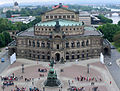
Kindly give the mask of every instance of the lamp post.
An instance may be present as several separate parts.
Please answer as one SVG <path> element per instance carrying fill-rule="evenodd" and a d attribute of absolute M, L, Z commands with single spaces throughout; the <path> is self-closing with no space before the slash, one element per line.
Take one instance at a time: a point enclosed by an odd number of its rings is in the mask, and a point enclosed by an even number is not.
<path fill-rule="evenodd" d="M 24 73 L 24 64 L 22 64 L 22 73 Z"/>
<path fill-rule="evenodd" d="M 90 71 L 89 67 L 89 64 L 87 64 L 87 71 L 88 75 Z"/>
<path fill-rule="evenodd" d="M 4 91 L 5 87 L 3 84 L 1 87 L 3 90 Z"/>
<path fill-rule="evenodd" d="M 43 91 L 45 91 L 45 87 L 43 87 Z"/>

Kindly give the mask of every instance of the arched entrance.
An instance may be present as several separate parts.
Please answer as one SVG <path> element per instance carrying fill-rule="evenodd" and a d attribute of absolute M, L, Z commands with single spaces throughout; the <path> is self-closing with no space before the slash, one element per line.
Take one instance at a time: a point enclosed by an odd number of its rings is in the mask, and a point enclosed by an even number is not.
<path fill-rule="evenodd" d="M 60 55 L 61 54 L 57 53 L 55 55 L 55 61 L 60 61 Z"/>
<path fill-rule="evenodd" d="M 108 55 L 109 53 L 108 48 L 104 48 L 104 55 Z"/>

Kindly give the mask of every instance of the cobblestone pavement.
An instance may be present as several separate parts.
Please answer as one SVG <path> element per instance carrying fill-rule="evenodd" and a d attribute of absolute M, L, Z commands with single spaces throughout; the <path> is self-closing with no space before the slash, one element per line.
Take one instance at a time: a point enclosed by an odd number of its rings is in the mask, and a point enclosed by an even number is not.
<path fill-rule="evenodd" d="M 70 80 L 70 84 L 71 86 L 75 86 L 79 88 L 84 87 L 85 87 L 85 91 L 92 91 L 92 88 L 98 86 L 98 90 L 101 91 L 119 91 L 119 90 L 116 85 L 109 72 L 106 67 L 99 62 L 99 59 L 91 59 L 89 60 L 85 60 L 77 62 L 66 62 L 65 64 L 61 64 L 59 63 L 55 64 L 55 67 L 54 67 L 62 84 L 61 83 L 62 88 L 60 87 L 56 87 L 52 88 L 48 87 L 45 87 L 45 91 L 60 91 L 60 89 L 62 89 L 61 91 L 67 91 L 67 90 L 69 87 L 68 80 Z M 29 91 L 28 88 L 33 86 L 37 87 L 42 90 L 43 90 L 43 84 L 44 82 L 47 78 L 47 72 L 45 73 L 38 72 L 38 68 L 47 68 L 45 69 L 49 70 L 49 63 L 47 62 L 38 62 L 25 59 L 17 59 L 17 62 L 11 65 L 0 74 L 0 76 L 7 76 L 13 73 L 18 77 L 23 76 L 23 79 L 16 81 L 15 82 L 14 86 L 9 86 L 4 88 L 6 89 L 3 91 L 10 91 L 12 88 L 13 90 L 16 84 L 19 87 L 26 87 L 27 90 L 25 91 Z M 87 77 L 95 77 L 97 80 L 97 81 L 98 82 L 94 81 L 95 84 L 91 86 L 91 82 L 87 81 L 78 81 L 74 78 L 81 75 Z M 21 65 L 24 64 L 24 65 L 25 70 L 23 74 L 21 71 Z M 88 75 L 87 70 L 87 64 L 90 64 L 90 72 Z M 31 78 L 32 80 L 28 82 L 25 82 L 24 78 Z M 44 74 L 44 77 L 41 77 L 38 75 L 43 74 Z M 101 78 L 103 80 L 101 81 L 100 81 L 97 79 Z M 110 85 L 109 81 L 112 81 L 112 84 Z M 62 72 L 60 72 L 61 69 L 65 70 Z M 1 91 L 2 91 L 1 87 L 0 90 Z M 33 78 L 35 79 L 32 79 Z M 1 83 L 2 85 L 2 82 Z"/>

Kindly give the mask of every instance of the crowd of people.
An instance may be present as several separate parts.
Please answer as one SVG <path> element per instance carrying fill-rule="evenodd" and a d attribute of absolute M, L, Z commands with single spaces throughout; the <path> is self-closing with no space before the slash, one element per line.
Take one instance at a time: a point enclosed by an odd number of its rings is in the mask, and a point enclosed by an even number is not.
<path fill-rule="evenodd" d="M 5 86 L 9 86 L 14 85 L 14 81 L 18 81 L 18 77 L 15 77 L 13 72 L 12 75 L 4 77 L 1 76 L 1 81 L 3 81 L 3 85 Z"/>
<path fill-rule="evenodd" d="M 78 76 L 74 78 L 76 79 L 74 80 L 81 81 L 88 81 L 91 82 L 89 81 L 99 82 L 97 81 L 101 82 L 103 80 L 101 78 L 91 77 Z"/>
<path fill-rule="evenodd" d="M 23 88 L 19 88 L 16 84 L 15 89 L 11 90 L 12 91 L 26 91 L 26 88 L 22 87 Z"/>
<path fill-rule="evenodd" d="M 83 87 L 78 88 L 74 86 L 70 86 L 72 87 L 68 88 L 68 91 L 85 91 L 85 88 Z"/>
<path fill-rule="evenodd" d="M 45 67 L 44 69 L 42 68 L 43 69 L 39 68 L 38 71 L 39 72 L 47 72 L 47 69 Z"/>

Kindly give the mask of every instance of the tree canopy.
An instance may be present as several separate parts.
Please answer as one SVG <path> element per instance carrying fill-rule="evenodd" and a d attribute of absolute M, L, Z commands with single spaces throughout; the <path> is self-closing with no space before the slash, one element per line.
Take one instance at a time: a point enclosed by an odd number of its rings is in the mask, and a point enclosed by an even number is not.
<path fill-rule="evenodd" d="M 9 33 L 7 32 L 4 32 L 0 33 L 0 47 L 4 47 L 5 46 L 12 41 L 12 38 L 11 38 Z"/>
<path fill-rule="evenodd" d="M 100 19 L 100 22 L 105 23 L 113 23 L 113 20 L 108 18 L 101 14 L 97 17 Z"/>
<path fill-rule="evenodd" d="M 118 24 L 112 24 L 108 23 L 106 24 L 105 24 L 101 26 L 98 27 L 98 30 L 102 31 L 103 35 L 104 33 L 104 38 L 108 39 L 110 42 L 113 42 L 113 37 L 116 32 L 120 31 L 120 26 L 116 25 Z"/>

